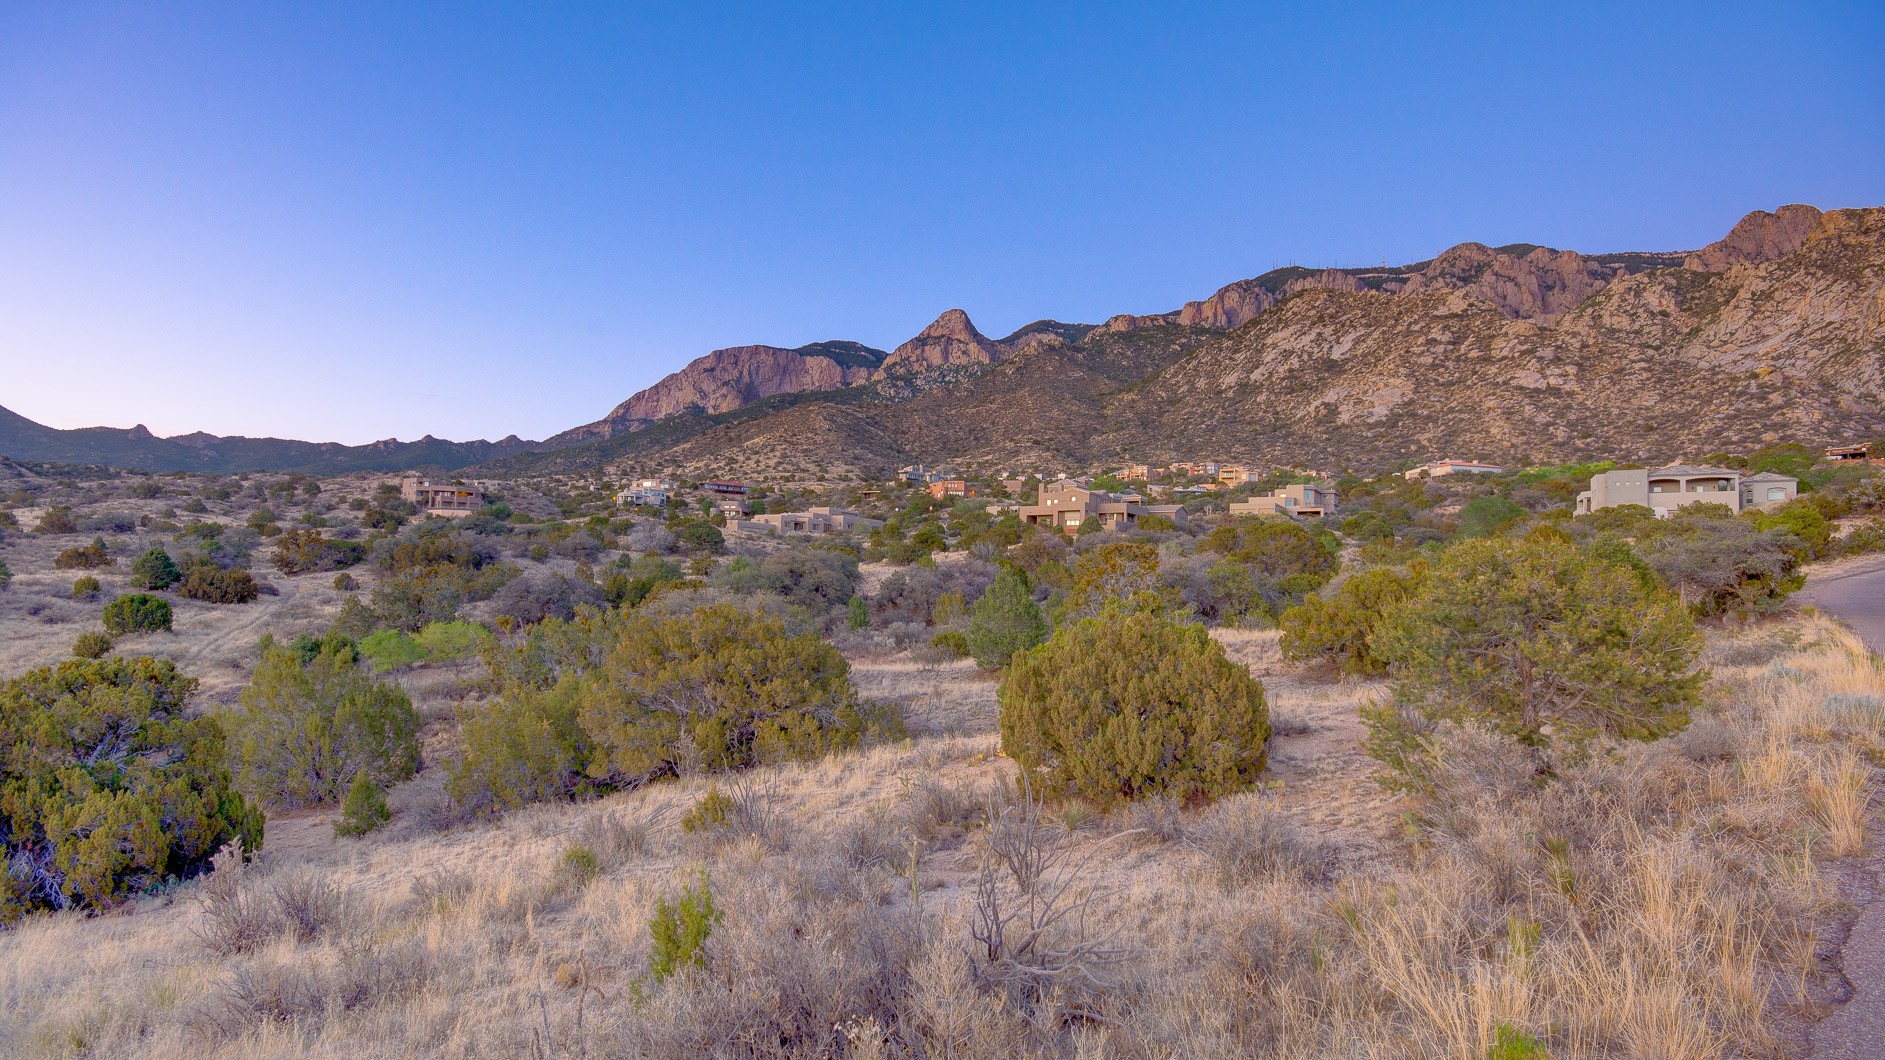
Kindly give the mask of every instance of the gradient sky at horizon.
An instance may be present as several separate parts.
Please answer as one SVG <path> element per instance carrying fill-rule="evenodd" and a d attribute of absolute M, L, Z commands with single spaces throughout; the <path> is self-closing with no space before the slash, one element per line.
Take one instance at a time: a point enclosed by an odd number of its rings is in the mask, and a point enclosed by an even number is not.
<path fill-rule="evenodd" d="M 888 349 L 955 305 L 995 337 L 1039 317 L 1095 322 L 1118 312 L 1160 312 L 1281 264 L 1348 265 L 1421 260 L 1459 241 L 1540 243 L 1589 251 L 1693 248 L 1719 237 L 1746 211 L 1802 201 L 1828 208 L 1885 204 L 1885 4 L 1254 5 L 1250 4 L 714 5 L 15 2 L 0 7 L 0 405 L 55 427 L 106 425 L 356 442 L 378 438 L 544 436 L 588 420 L 711 348 L 851 338 Z"/>

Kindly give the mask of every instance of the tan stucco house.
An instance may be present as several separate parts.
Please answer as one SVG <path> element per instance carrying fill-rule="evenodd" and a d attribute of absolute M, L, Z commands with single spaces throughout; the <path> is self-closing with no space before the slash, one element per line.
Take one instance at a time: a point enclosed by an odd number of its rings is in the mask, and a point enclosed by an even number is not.
<path fill-rule="evenodd" d="M 882 526 L 882 521 L 863 517 L 856 512 L 845 509 L 821 506 L 811 508 L 806 512 L 762 514 L 741 522 L 735 529 L 745 532 L 766 533 L 781 535 L 790 533 L 803 534 L 836 534 L 854 530 L 867 531 Z"/>
<path fill-rule="evenodd" d="M 1097 519 L 1105 529 L 1116 529 L 1134 525 L 1143 517 L 1156 515 L 1168 518 L 1181 528 L 1187 526 L 1187 513 L 1181 505 L 1147 505 L 1137 492 L 1110 493 L 1066 479 L 1044 484 L 1041 488 L 1035 504 L 1020 507 L 1016 513 L 1025 524 L 1050 526 L 1063 531 L 1073 531 L 1089 520 Z"/>
<path fill-rule="evenodd" d="M 467 516 L 481 509 L 485 503 L 482 492 L 467 483 L 439 483 L 411 477 L 402 480 L 400 489 L 401 497 L 428 514 L 454 518 Z"/>
<path fill-rule="evenodd" d="M 1274 490 L 1268 494 L 1229 504 L 1229 512 L 1234 515 L 1284 515 L 1292 517 L 1321 517 L 1334 515 L 1337 504 L 1337 492 L 1326 484 L 1290 484 Z"/>
<path fill-rule="evenodd" d="M 1582 514 L 1619 505 L 1638 505 L 1650 508 L 1660 517 L 1667 517 L 1683 506 L 1700 503 L 1721 504 L 1736 512 L 1783 503 L 1797 495 L 1797 479 L 1767 471 L 1744 478 L 1740 470 L 1706 466 L 1674 465 L 1655 469 L 1621 469 L 1593 475 L 1590 489 L 1577 495 L 1575 512 Z"/>

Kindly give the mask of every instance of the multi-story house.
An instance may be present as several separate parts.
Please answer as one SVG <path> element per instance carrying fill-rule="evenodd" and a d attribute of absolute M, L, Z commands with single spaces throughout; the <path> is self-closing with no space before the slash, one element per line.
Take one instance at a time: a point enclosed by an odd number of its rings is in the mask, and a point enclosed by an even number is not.
<path fill-rule="evenodd" d="M 628 489 L 618 492 L 616 496 L 616 504 L 625 506 L 634 505 L 667 506 L 676 487 L 672 480 L 651 478 L 633 480 Z"/>
<path fill-rule="evenodd" d="M 1072 479 L 1063 479 L 1042 485 L 1035 504 L 1019 507 L 1017 514 L 1025 524 L 1050 526 L 1068 533 L 1090 520 L 1096 520 L 1106 529 L 1130 527 L 1146 516 L 1163 516 L 1182 528 L 1187 524 L 1187 513 L 1181 505 L 1146 505 L 1141 495 L 1135 492 L 1111 493 L 1096 489 Z"/>
<path fill-rule="evenodd" d="M 966 497 L 975 495 L 966 480 L 956 478 L 939 480 L 931 483 L 925 488 L 930 496 L 939 499 L 945 499 L 951 497 Z"/>
<path fill-rule="evenodd" d="M 1268 494 L 1229 504 L 1229 512 L 1234 515 L 1283 515 L 1293 517 L 1325 517 L 1335 514 L 1338 499 L 1336 491 L 1327 485 L 1312 483 L 1290 485 L 1278 488 Z"/>
<path fill-rule="evenodd" d="M 468 483 L 440 483 L 409 476 L 401 481 L 400 494 L 402 498 L 428 514 L 455 518 L 473 514 L 485 505 L 482 492 Z"/>
<path fill-rule="evenodd" d="M 1232 487 L 1262 480 L 1264 475 L 1263 471 L 1240 465 L 1226 465 L 1220 467 L 1217 473 L 1217 481 L 1223 485 Z"/>

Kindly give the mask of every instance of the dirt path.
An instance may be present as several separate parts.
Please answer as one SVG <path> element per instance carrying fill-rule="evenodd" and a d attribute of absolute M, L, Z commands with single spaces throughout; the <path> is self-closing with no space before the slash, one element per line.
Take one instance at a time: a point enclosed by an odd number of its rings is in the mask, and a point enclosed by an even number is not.
<path fill-rule="evenodd" d="M 1840 966 L 1853 991 L 1850 1000 L 1809 1030 L 1810 1056 L 1816 1060 L 1873 1060 L 1885 1054 L 1885 899 L 1885 855 L 1875 852 L 1851 879 L 1847 897 L 1862 905 L 1861 913 L 1841 949 Z M 1885 564 L 1885 560 L 1837 568 L 1813 577 L 1796 599 L 1814 605 L 1846 622 L 1874 653 L 1885 654 Z"/>

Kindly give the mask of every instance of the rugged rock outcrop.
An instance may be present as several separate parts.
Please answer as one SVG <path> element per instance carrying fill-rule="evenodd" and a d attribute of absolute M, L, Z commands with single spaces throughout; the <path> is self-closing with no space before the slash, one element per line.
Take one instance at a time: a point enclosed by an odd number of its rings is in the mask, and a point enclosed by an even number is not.
<path fill-rule="evenodd" d="M 1755 211 L 1747 215 L 1722 239 L 1686 257 L 1682 266 L 1698 271 L 1719 272 L 1738 264 L 1749 264 L 1777 260 L 1797 251 L 1822 217 L 1821 211 L 1809 205 L 1795 204 L 1781 207 L 1777 212 Z"/>
<path fill-rule="evenodd" d="M 1449 249 L 1394 290 L 1399 294 L 1413 295 L 1435 290 L 1459 290 L 1492 304 L 1509 318 L 1542 321 L 1556 320 L 1626 271 L 1622 265 L 1605 265 L 1575 252 L 1536 247 L 1521 255 L 1501 252 L 1477 243 L 1465 243 Z"/>
<path fill-rule="evenodd" d="M 686 413 L 722 414 L 774 395 L 836 389 L 869 380 L 884 360 L 883 352 L 853 342 L 833 341 L 792 349 L 761 345 L 731 347 L 713 351 L 626 400 L 600 420 L 552 437 L 550 444 L 572 444 L 638 429 L 665 418 Z"/>
<path fill-rule="evenodd" d="M 1352 275 L 1336 270 L 1285 269 L 1228 285 L 1220 289 L 1207 299 L 1187 303 L 1175 312 L 1134 319 L 1138 325 L 1154 323 L 1227 329 L 1239 327 L 1285 298 L 1300 291 L 1316 289 L 1355 291 L 1364 290 L 1362 282 Z"/>
<path fill-rule="evenodd" d="M 960 365 L 990 364 L 1002 360 L 1007 351 L 978 331 L 964 311 L 958 308 L 946 311 L 914 337 L 897 347 L 883 362 L 877 373 L 878 378 L 896 374 L 919 372 Z"/>

